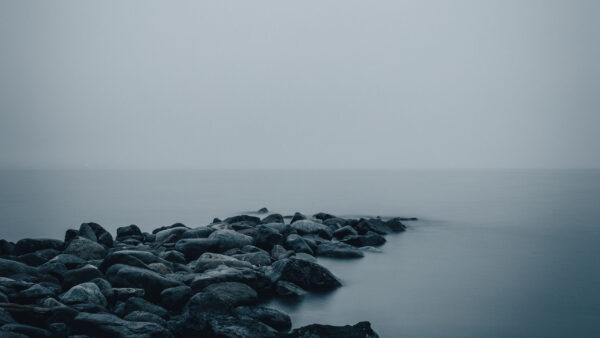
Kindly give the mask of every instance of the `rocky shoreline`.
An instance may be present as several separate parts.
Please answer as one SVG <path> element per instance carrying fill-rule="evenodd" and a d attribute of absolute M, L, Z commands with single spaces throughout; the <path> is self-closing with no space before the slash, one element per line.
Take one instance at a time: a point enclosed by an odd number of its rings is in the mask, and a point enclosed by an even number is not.
<path fill-rule="evenodd" d="M 215 219 L 210 225 L 191 228 L 179 223 L 159 228 L 149 233 L 143 232 L 135 225 L 118 228 L 115 238 L 98 223 L 82 223 L 78 230 L 71 229 L 66 232 L 64 240 L 26 238 L 14 243 L 0 239 L 0 337 L 335 337 L 379 337 L 368 322 L 360 322 L 354 325 L 338 326 L 314 324 L 292 330 L 290 316 L 279 311 L 259 304 L 273 297 L 289 298 L 298 301 L 308 292 L 332 290 L 343 285 L 334 274 L 316 262 L 318 256 L 345 259 L 361 258 L 368 248 L 385 244 L 385 234 L 404 231 L 407 227 L 401 222 L 417 220 L 413 218 L 341 218 L 325 213 L 318 213 L 309 218 L 297 212 L 293 217 L 271 214 L 263 218 L 251 215 L 232 216 L 223 220 Z M 268 214 L 264 207 L 255 214 Z"/>

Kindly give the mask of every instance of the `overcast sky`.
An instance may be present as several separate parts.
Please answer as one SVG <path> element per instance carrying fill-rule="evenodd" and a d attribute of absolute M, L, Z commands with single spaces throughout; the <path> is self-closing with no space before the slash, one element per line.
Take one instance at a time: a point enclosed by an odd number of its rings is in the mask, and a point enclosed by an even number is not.
<path fill-rule="evenodd" d="M 447 168 L 600 167 L 600 1 L 349 1 L 0 1 L 0 168 Z"/>

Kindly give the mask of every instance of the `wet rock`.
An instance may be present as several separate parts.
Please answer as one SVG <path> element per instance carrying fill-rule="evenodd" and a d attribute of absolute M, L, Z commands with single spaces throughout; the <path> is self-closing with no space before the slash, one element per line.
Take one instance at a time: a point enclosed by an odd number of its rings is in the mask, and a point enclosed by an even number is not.
<path fill-rule="evenodd" d="M 152 234 L 156 234 L 161 231 L 171 229 L 180 227 L 189 229 L 187 226 L 182 223 L 174 223 L 174 224 L 157 228 L 152 231 Z"/>
<path fill-rule="evenodd" d="M 348 220 L 342 218 L 334 217 L 335 218 L 331 218 L 324 220 L 323 219 L 323 224 L 328 226 L 331 228 L 337 229 L 345 226 L 349 225 L 349 224 Z"/>
<path fill-rule="evenodd" d="M 14 323 L 10 324 L 3 325 L 0 329 L 0 336 L 3 336 L 3 332 L 25 335 L 26 337 L 37 338 L 44 338 L 48 337 L 49 338 L 53 337 L 50 331 L 32 326 L 21 324 Z"/>
<path fill-rule="evenodd" d="M 277 295 L 287 298 L 300 298 L 306 296 L 306 291 L 297 285 L 293 283 L 279 280 L 276 284 L 276 288 L 275 291 Z"/>
<path fill-rule="evenodd" d="M 243 254 L 238 254 L 231 256 L 241 261 L 247 262 L 253 265 L 258 266 L 266 266 L 271 264 L 271 259 L 269 254 L 263 251 L 264 252 L 255 252 Z"/>
<path fill-rule="evenodd" d="M 127 239 L 131 239 L 136 240 L 141 242 L 144 238 L 141 231 L 137 225 L 128 225 L 130 226 L 121 227 L 117 228 L 117 233 L 116 240 L 119 241 L 123 241 Z"/>
<path fill-rule="evenodd" d="M 286 250 L 283 246 L 279 245 L 275 245 L 271 251 L 271 256 L 273 260 L 274 261 L 290 257 L 290 256 L 294 255 L 295 252 L 292 250 Z"/>
<path fill-rule="evenodd" d="M 69 229 L 65 232 L 64 247 L 67 247 L 70 242 L 70 241 L 78 236 L 78 230 L 73 229 Z"/>
<path fill-rule="evenodd" d="M 168 309 L 173 310 L 181 309 L 186 303 L 192 295 L 192 289 L 187 286 L 183 285 L 178 287 L 168 288 L 162 291 L 160 295 L 160 304 L 164 307 Z"/>
<path fill-rule="evenodd" d="M 286 314 L 275 309 L 266 307 L 259 306 L 255 307 L 242 306 L 235 308 L 235 312 L 240 318 L 259 321 L 277 330 L 282 331 L 288 331 L 291 327 L 291 321 L 290 317 Z"/>
<path fill-rule="evenodd" d="M 252 233 L 252 237 L 254 237 L 254 242 L 256 246 L 265 250 L 271 250 L 273 246 L 277 244 L 281 244 L 283 237 L 280 232 L 273 228 L 261 225 L 254 228 Z"/>
<path fill-rule="evenodd" d="M 297 221 L 302 220 L 306 220 L 307 218 L 306 216 L 298 212 L 296 212 L 292 218 L 290 222 L 290 224 L 295 223 Z"/>
<path fill-rule="evenodd" d="M 240 216 L 235 216 L 227 218 L 222 222 L 230 224 L 244 222 L 251 225 L 256 225 L 261 223 L 261 221 L 259 217 L 252 216 L 246 215 L 238 215 Z"/>
<path fill-rule="evenodd" d="M 328 219 L 335 218 L 336 218 L 336 216 L 329 214 L 321 212 L 314 215 L 312 216 L 315 218 L 323 221 Z"/>
<path fill-rule="evenodd" d="M 82 223 L 79 229 L 78 234 L 80 236 L 88 239 L 92 241 L 97 242 L 98 240 L 96 235 L 92 228 L 90 227 L 88 223 Z"/>
<path fill-rule="evenodd" d="M 164 264 L 162 263 L 151 263 L 147 265 L 150 269 L 158 273 L 163 275 L 167 274 L 172 273 L 172 270 Z"/>
<path fill-rule="evenodd" d="M 309 262 L 316 263 L 317 261 L 315 257 L 309 254 L 305 253 L 295 253 L 292 257 L 292 258 L 304 260 Z"/>
<path fill-rule="evenodd" d="M 2 308 L 0 308 L 0 326 L 7 324 L 14 323 L 16 322 L 12 316 L 11 317 L 10 313 Z"/>
<path fill-rule="evenodd" d="M 118 252 L 113 252 L 106 256 L 106 257 L 100 265 L 99 268 L 100 270 L 105 272 L 112 266 L 118 264 L 132 266 L 147 269 L 151 269 L 145 263 L 138 258 L 130 254 L 126 251 L 116 251 Z"/>
<path fill-rule="evenodd" d="M 269 212 L 267 208 L 265 207 L 262 208 L 257 211 L 258 214 L 265 214 Z"/>
<path fill-rule="evenodd" d="M 352 326 L 348 325 L 344 326 L 334 326 L 330 325 L 314 324 L 295 329 L 288 334 L 281 336 L 283 337 L 296 338 L 308 338 L 306 337 L 315 338 L 335 337 L 354 338 L 375 338 L 379 337 L 377 333 L 373 331 L 369 322 L 360 322 Z"/>
<path fill-rule="evenodd" d="M 109 267 L 106 273 L 107 280 L 115 287 L 127 287 L 134 285 L 145 290 L 147 296 L 154 299 L 158 298 L 160 294 L 164 289 L 181 285 L 180 283 L 173 280 L 168 279 L 153 271 L 141 268 L 118 264 Z"/>
<path fill-rule="evenodd" d="M 98 243 L 103 245 L 108 248 L 112 248 L 114 245 L 114 241 L 112 235 L 100 225 L 96 223 L 91 222 L 89 223 L 84 223 L 88 227 L 92 229 L 97 239 Z"/>
<path fill-rule="evenodd" d="M 291 282 L 301 287 L 306 290 L 324 291 L 333 289 L 342 285 L 335 276 L 326 268 L 318 264 L 299 259 L 291 258 L 280 260 L 272 264 L 271 280 L 276 281 L 281 280 Z"/>
<path fill-rule="evenodd" d="M 70 289 L 64 294 L 60 297 L 60 301 L 65 304 L 70 304 L 89 303 L 96 304 L 101 306 L 106 307 L 107 303 L 106 299 L 99 288 L 96 284 L 91 282 L 87 282 L 75 286 Z"/>
<path fill-rule="evenodd" d="M 181 239 L 192 238 L 207 238 L 211 233 L 215 231 L 216 230 L 205 226 L 201 226 L 193 229 L 190 229 L 185 232 L 181 235 Z"/>
<path fill-rule="evenodd" d="M 313 254 L 313 251 L 305 239 L 300 236 L 296 234 L 290 234 L 286 239 L 284 243 L 285 247 L 296 252 L 303 253 Z"/>
<path fill-rule="evenodd" d="M 178 241 L 175 245 L 175 249 L 183 253 L 187 261 L 197 259 L 201 255 L 206 252 L 212 252 L 217 251 L 219 241 L 215 239 L 203 238 L 198 238 L 196 239 L 182 239 Z"/>
<path fill-rule="evenodd" d="M 90 281 L 97 285 L 101 292 L 110 304 L 113 302 L 115 298 L 115 294 L 114 290 L 111 285 L 106 279 L 102 278 L 96 278 Z"/>
<path fill-rule="evenodd" d="M 102 277 L 102 273 L 99 269 L 92 265 L 88 264 L 80 268 L 68 271 L 64 275 L 63 279 L 63 283 L 62 283 L 65 288 L 69 288 L 75 285 L 90 281 L 96 278 Z"/>
<path fill-rule="evenodd" d="M 38 274 L 37 270 L 33 267 L 31 267 L 23 263 L 6 259 L 0 258 L 0 277 L 9 277 L 14 275 L 23 274 L 32 275 L 37 276 Z"/>
<path fill-rule="evenodd" d="M 107 337 L 146 337 L 167 338 L 172 336 L 168 330 L 156 323 L 144 322 L 134 322 L 125 320 L 113 315 L 104 313 L 102 314 L 80 313 L 74 318 L 73 323 L 74 331 L 81 334 L 85 334 L 96 337 L 98 336 Z"/>
<path fill-rule="evenodd" d="M 272 214 L 262 219 L 261 223 L 265 224 L 272 223 L 284 223 L 284 219 L 282 215 L 280 214 Z"/>
<path fill-rule="evenodd" d="M 359 258 L 364 257 L 364 253 L 360 250 L 350 245 L 344 243 L 336 242 L 329 242 L 318 245 L 316 252 L 317 256 L 321 256 L 337 258 Z"/>
<path fill-rule="evenodd" d="M 22 304 L 31 304 L 36 302 L 36 301 L 46 297 L 54 296 L 55 292 L 52 290 L 39 284 L 36 284 L 28 288 L 19 292 L 15 296 L 11 297 L 16 301 Z"/>
<path fill-rule="evenodd" d="M 398 217 L 391 219 L 384 223 L 393 231 L 396 232 L 401 232 L 406 230 L 407 229 L 406 225 L 405 225 L 401 222 L 403 219 L 402 219 Z"/>
<path fill-rule="evenodd" d="M 28 253 L 17 257 L 17 260 L 31 266 L 39 266 L 45 263 L 49 260 L 61 252 L 54 249 L 48 248 L 50 249 L 44 249 L 33 252 Z"/>
<path fill-rule="evenodd" d="M 358 235 L 358 232 L 352 227 L 348 225 L 334 231 L 333 236 L 334 238 L 341 239 L 347 236 Z"/>
<path fill-rule="evenodd" d="M 154 314 L 163 318 L 168 318 L 169 313 L 166 309 L 158 305 L 152 303 L 142 298 L 138 297 L 131 297 L 125 302 L 124 313 L 126 315 L 132 312 L 137 311 L 143 311 L 148 312 Z"/>
<path fill-rule="evenodd" d="M 85 260 L 103 259 L 106 255 L 107 251 L 104 246 L 101 245 L 86 238 L 78 236 L 70 241 L 68 245 L 64 251 L 65 254 L 71 254 Z"/>
<path fill-rule="evenodd" d="M 48 263 L 57 262 L 64 264 L 67 269 L 75 269 L 82 266 L 86 264 L 86 261 L 81 258 L 71 254 L 64 254 L 64 253 L 56 256 L 49 260 Z"/>
<path fill-rule="evenodd" d="M 53 323 L 48 325 L 48 330 L 52 333 L 53 337 L 68 337 L 68 327 L 66 323 Z"/>
<path fill-rule="evenodd" d="M 386 241 L 384 237 L 376 233 L 368 231 L 365 235 L 358 235 L 348 236 L 340 241 L 356 247 L 373 246 L 378 246 L 383 245 Z"/>
<path fill-rule="evenodd" d="M 189 230 L 187 227 L 173 227 L 175 228 L 166 229 L 162 231 L 156 233 L 156 235 L 155 242 L 160 243 L 164 243 L 168 242 L 173 243 L 179 240 L 180 239 L 182 234 Z"/>
<path fill-rule="evenodd" d="M 234 338 L 235 337 L 246 337 L 250 338 L 253 337 L 257 338 L 262 337 L 274 337 L 278 334 L 276 331 L 263 323 L 252 320 L 241 319 L 233 316 L 224 316 L 213 316 L 208 320 L 209 336 Z"/>
<path fill-rule="evenodd" d="M 159 316 L 155 314 L 143 311 L 133 311 L 126 315 L 123 319 L 128 321 L 135 322 L 146 322 L 155 323 L 165 327 L 167 326 L 167 322 L 162 318 Z"/>
<path fill-rule="evenodd" d="M 117 300 L 126 301 L 130 298 L 135 297 L 144 297 L 145 293 L 145 290 L 140 288 L 113 288 L 112 290 L 114 294 L 114 296 Z"/>
<path fill-rule="evenodd" d="M 386 223 L 380 219 L 376 218 L 374 219 L 360 219 L 358 223 L 355 226 L 355 227 L 359 234 L 363 235 L 369 232 L 373 232 L 382 235 L 384 235 L 392 232 L 392 230 L 388 227 Z"/>
<path fill-rule="evenodd" d="M 160 258 L 173 263 L 184 264 L 186 263 L 185 256 L 181 252 L 173 250 L 162 252 L 159 254 L 159 258 Z"/>
<path fill-rule="evenodd" d="M 298 233 L 302 235 L 307 234 L 317 234 L 322 237 L 326 239 L 332 239 L 332 230 L 328 226 L 315 222 L 308 220 L 300 220 L 295 222 L 291 225 Z"/>
<path fill-rule="evenodd" d="M 251 237 L 232 230 L 222 229 L 211 233 L 208 239 L 217 240 L 217 251 L 222 252 L 234 248 L 240 248 L 246 245 L 252 244 L 253 239 Z"/>
<path fill-rule="evenodd" d="M 230 267 L 251 267 L 251 263 L 239 260 L 237 258 L 215 253 L 208 253 L 208 252 L 201 255 L 196 262 L 194 270 L 196 272 L 201 272 L 218 267 L 218 266 L 223 265 Z"/>
<path fill-rule="evenodd" d="M 14 252 L 15 255 L 22 255 L 33 252 L 45 249 L 52 249 L 60 251 L 64 248 L 64 242 L 59 240 L 53 239 L 46 239 L 48 238 L 37 239 L 27 238 L 19 240 L 15 245 Z"/>
<path fill-rule="evenodd" d="M 209 285 L 202 291 L 214 294 L 214 295 L 228 303 L 234 306 L 245 304 L 250 304 L 255 302 L 258 300 L 258 296 L 257 292 L 247 285 L 242 283 L 236 282 L 223 282 Z"/>
<path fill-rule="evenodd" d="M 221 266 L 196 275 L 191 283 L 192 289 L 198 291 L 203 289 L 210 284 L 225 282 L 237 282 L 247 284 L 259 293 L 264 293 L 271 289 L 271 280 L 261 271 L 250 268 L 230 267 Z"/>
<path fill-rule="evenodd" d="M 206 336 L 210 336 L 210 327 L 208 322 L 216 316 L 228 315 L 232 312 L 232 308 L 230 304 L 211 293 L 205 292 L 199 292 L 191 297 L 184 307 L 182 319 L 178 321 L 169 321 L 169 327 L 176 336 L 194 337 L 195 336 L 201 337 Z"/>

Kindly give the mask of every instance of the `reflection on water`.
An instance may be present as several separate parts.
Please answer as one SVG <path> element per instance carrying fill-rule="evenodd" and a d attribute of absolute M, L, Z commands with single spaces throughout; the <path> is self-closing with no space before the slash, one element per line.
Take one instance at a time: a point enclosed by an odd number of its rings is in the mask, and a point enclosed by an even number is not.
<path fill-rule="evenodd" d="M 180 221 L 192 226 L 207 224 L 213 218 L 266 206 L 273 211 L 283 213 L 325 211 L 340 215 L 419 216 L 406 233 L 389 235 L 381 253 L 367 253 L 363 259 L 347 260 L 318 259 L 341 279 L 344 286 L 326 295 L 309 295 L 300 303 L 273 301 L 271 305 L 289 312 L 296 327 L 310 323 L 348 324 L 370 319 L 375 330 L 385 337 L 589 337 L 600 336 L 600 251 L 597 247 L 600 239 L 600 170 L 576 171 L 310 171 L 288 172 L 232 171 L 80 172 L 72 171 L 0 172 L 0 221 L 3 237 L 14 240 L 25 236 L 61 238 L 66 229 L 85 221 L 97 221 L 113 231 L 119 226 L 134 223 L 146 230 Z"/>

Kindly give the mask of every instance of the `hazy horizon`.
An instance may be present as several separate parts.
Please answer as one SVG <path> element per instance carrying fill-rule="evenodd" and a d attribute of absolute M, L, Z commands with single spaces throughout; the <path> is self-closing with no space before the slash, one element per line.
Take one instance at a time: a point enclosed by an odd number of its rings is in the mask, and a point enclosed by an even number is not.
<path fill-rule="evenodd" d="M 0 169 L 451 169 L 600 168 L 600 34 L 600 1 L 464 1 L 382 1 L 375 3 L 348 1 L 286 3 L 275 1 L 241 2 L 215 2 L 105 1 L 101 2 L 45 1 L 0 1 L 0 157 Z"/>

